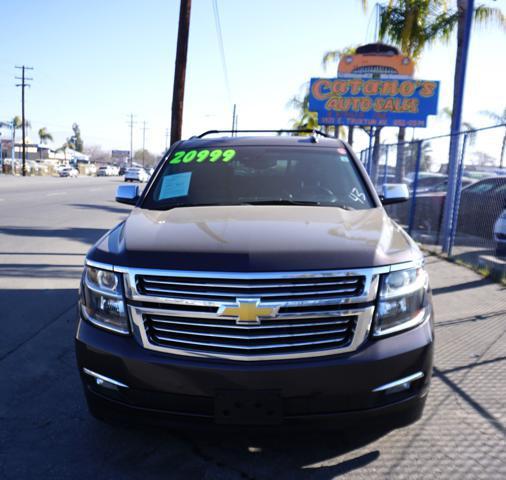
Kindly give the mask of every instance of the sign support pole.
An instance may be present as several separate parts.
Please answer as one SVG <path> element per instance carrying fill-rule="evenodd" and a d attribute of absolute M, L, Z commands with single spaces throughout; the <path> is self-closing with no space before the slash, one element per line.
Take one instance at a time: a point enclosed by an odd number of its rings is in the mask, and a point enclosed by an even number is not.
<path fill-rule="evenodd" d="M 464 90 L 469 46 L 471 33 L 472 21 L 474 14 L 474 0 L 467 0 L 466 15 L 462 43 L 462 57 L 457 74 L 457 81 L 455 87 L 457 95 L 454 108 L 454 119 L 451 132 L 448 171 L 448 190 L 444 207 L 443 226 L 443 242 L 442 249 L 444 253 L 449 253 L 450 248 L 453 218 L 453 211 L 455 204 L 456 184 L 456 180 L 458 164 L 461 122 Z"/>

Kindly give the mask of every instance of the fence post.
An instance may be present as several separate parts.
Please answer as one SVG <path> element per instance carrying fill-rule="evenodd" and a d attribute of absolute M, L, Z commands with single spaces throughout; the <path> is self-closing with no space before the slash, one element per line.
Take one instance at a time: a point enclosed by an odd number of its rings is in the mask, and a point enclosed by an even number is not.
<path fill-rule="evenodd" d="M 387 174 L 389 150 L 389 144 L 386 145 L 385 160 L 384 170 L 383 179 L 383 184 L 387 183 Z"/>
<path fill-rule="evenodd" d="M 422 142 L 420 139 L 417 143 L 416 160 L 415 171 L 415 175 L 413 185 L 412 200 L 409 215 L 408 233 L 411 235 L 414 225 L 416 209 L 416 197 L 418 184 L 419 174 L 421 159 Z"/>
<path fill-rule="evenodd" d="M 451 256 L 456 234 L 457 228 L 459 211 L 461 194 L 462 186 L 462 181 L 464 166 L 465 155 L 468 138 L 468 133 L 465 133 L 464 135 L 462 148 L 460 160 L 458 167 L 457 178 L 457 183 L 455 191 L 455 201 L 452 212 L 453 212 L 448 248 L 447 247 L 448 256 Z"/>
<path fill-rule="evenodd" d="M 366 169 L 369 176 L 371 175 L 372 155 L 373 134 L 373 127 L 370 127 L 369 133 L 369 143 L 367 161 L 367 165 Z"/>

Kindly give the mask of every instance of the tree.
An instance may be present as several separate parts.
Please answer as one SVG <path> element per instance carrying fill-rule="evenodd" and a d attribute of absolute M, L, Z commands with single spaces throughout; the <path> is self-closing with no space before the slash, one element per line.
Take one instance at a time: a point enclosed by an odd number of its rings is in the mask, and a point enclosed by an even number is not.
<path fill-rule="evenodd" d="M 39 129 L 38 133 L 40 141 L 41 144 L 45 144 L 49 142 L 50 140 L 52 143 L 53 139 L 53 136 L 48 132 L 46 127 L 44 127 Z"/>
<path fill-rule="evenodd" d="M 302 95 L 296 95 L 290 99 L 287 105 L 288 108 L 292 108 L 298 111 L 298 117 L 291 120 L 291 129 L 320 129 L 321 127 L 318 123 L 318 118 L 317 113 L 309 111 L 309 83 L 307 83 L 302 86 L 303 91 Z M 344 130 L 341 125 L 338 128 L 339 136 L 344 136 Z M 325 132 L 329 132 L 328 127 Z"/>
<path fill-rule="evenodd" d="M 84 146 L 83 141 L 81 137 L 81 134 L 80 129 L 77 123 L 72 124 L 73 135 L 71 137 L 67 138 L 67 143 L 66 141 L 67 147 L 82 153 L 83 151 Z"/>
<path fill-rule="evenodd" d="M 15 146 L 16 138 L 16 130 L 22 129 L 23 123 L 22 125 L 22 120 L 20 116 L 15 116 L 12 121 L 11 125 L 13 129 L 13 143 Z M 25 128 L 30 128 L 31 124 L 28 120 L 25 120 Z"/>
<path fill-rule="evenodd" d="M 438 42 L 448 42 L 453 32 L 457 27 L 457 50 L 454 83 L 454 92 L 453 111 L 456 111 L 456 103 L 463 93 L 459 91 L 459 79 L 458 74 L 462 60 L 462 51 L 467 4 L 467 0 L 457 0 L 457 8 L 448 8 L 448 0 L 389 0 L 388 4 L 381 9 L 380 18 L 379 37 L 382 41 L 386 40 L 398 46 L 404 54 L 411 57 L 416 61 L 420 56 L 426 46 Z M 482 4 L 475 9 L 474 16 L 475 23 L 484 24 L 494 22 L 505 28 L 506 20 L 500 9 L 486 6 Z M 405 129 L 399 128 L 398 143 L 403 144 L 405 137 Z M 398 151 L 398 160 L 403 160 L 399 156 L 402 152 L 402 146 Z M 456 120 L 452 115 L 452 130 Z"/>
<path fill-rule="evenodd" d="M 92 145 L 84 148 L 84 153 L 89 156 L 91 163 L 111 163 L 111 152 L 103 150 L 100 146 L 96 145 Z"/>
<path fill-rule="evenodd" d="M 147 150 L 144 150 L 140 149 L 134 152 L 134 160 L 139 163 L 146 167 L 153 166 L 155 165 L 157 159 L 155 155 Z"/>
<path fill-rule="evenodd" d="M 489 117 L 499 125 L 506 125 L 506 108 L 504 108 L 503 112 L 499 114 L 491 111 L 482 111 L 481 113 Z M 504 168 L 504 155 L 506 148 L 506 126 L 504 132 L 499 160 L 500 168 Z"/>
<path fill-rule="evenodd" d="M 66 141 L 63 145 L 55 150 L 55 153 L 60 152 L 60 151 L 64 153 L 64 162 L 67 163 L 67 158 L 66 153 L 68 148 L 71 148 Z"/>

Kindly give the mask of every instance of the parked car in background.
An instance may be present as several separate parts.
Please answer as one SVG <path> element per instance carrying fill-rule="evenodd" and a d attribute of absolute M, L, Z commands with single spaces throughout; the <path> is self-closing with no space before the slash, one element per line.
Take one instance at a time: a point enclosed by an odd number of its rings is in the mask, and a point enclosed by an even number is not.
<path fill-rule="evenodd" d="M 493 234 L 494 224 L 503 211 L 506 201 L 506 176 L 493 177 L 481 180 L 463 189 L 460 202 L 458 222 L 458 231 L 476 236 L 487 238 L 492 238 Z"/>
<path fill-rule="evenodd" d="M 62 177 L 77 177 L 79 174 L 78 170 L 72 167 L 63 167 L 59 172 L 59 176 Z"/>
<path fill-rule="evenodd" d="M 495 223 L 494 228 L 494 237 L 496 244 L 496 252 L 497 256 L 506 256 L 506 203 L 501 214 Z"/>
<path fill-rule="evenodd" d="M 109 166 L 101 166 L 97 171 L 96 176 L 109 176 L 110 174 L 110 170 Z"/>
<path fill-rule="evenodd" d="M 125 173 L 125 177 L 124 178 L 125 182 L 131 181 L 132 182 L 134 181 L 145 182 L 149 179 L 149 175 L 147 173 L 143 168 L 133 167 L 128 169 Z"/>
<path fill-rule="evenodd" d="M 97 172 L 97 176 L 115 176 L 119 175 L 119 169 L 117 166 L 111 165 L 106 165 L 108 166 L 103 166 L 99 168 Z"/>

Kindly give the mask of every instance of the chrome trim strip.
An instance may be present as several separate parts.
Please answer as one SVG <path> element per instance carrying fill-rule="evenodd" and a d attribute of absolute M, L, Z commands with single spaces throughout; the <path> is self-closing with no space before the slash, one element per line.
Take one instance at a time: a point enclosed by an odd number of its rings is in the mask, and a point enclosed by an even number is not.
<path fill-rule="evenodd" d="M 135 309 L 142 313 L 157 316 L 192 318 L 199 318 L 219 320 L 225 320 L 230 319 L 235 322 L 235 317 L 228 317 L 220 316 L 216 313 L 184 310 L 174 310 L 141 306 L 136 306 Z M 335 309 L 333 310 L 306 312 L 284 313 L 278 313 L 275 318 L 277 320 L 289 320 L 306 319 L 319 318 L 342 317 L 359 314 L 363 312 L 365 308 L 347 308 L 340 310 Z M 262 306 L 267 306 L 272 305 L 269 303 L 262 303 Z M 262 321 L 265 318 L 260 317 Z"/>
<path fill-rule="evenodd" d="M 357 309 L 343 310 L 336 312 L 338 317 L 343 317 L 352 315 L 358 317 L 355 327 L 355 332 L 352 340 L 347 346 L 336 348 L 318 349 L 323 342 L 307 342 L 308 345 L 315 345 L 316 350 L 304 352 L 261 354 L 246 354 L 244 355 L 201 351 L 184 348 L 179 348 L 163 347 L 150 343 L 147 334 L 144 323 L 143 313 L 156 313 L 156 315 L 163 315 L 163 310 L 128 305 L 128 309 L 134 336 L 140 345 L 147 349 L 177 356 L 189 356 L 199 358 L 207 358 L 222 359 L 240 361 L 265 361 L 310 358 L 346 353 L 356 350 L 366 339 L 371 328 L 374 306 L 370 306 L 362 309 Z M 326 312 L 317 312 L 321 316 Z M 183 343 L 191 343 L 188 341 L 180 341 Z M 222 343 L 217 346 L 223 348 Z M 292 347 L 295 345 L 287 345 L 287 347 Z M 282 319 L 281 315 L 277 318 Z"/>
<path fill-rule="evenodd" d="M 86 374 L 95 378 L 114 385 L 119 387 L 128 389 L 129 387 L 125 384 L 116 380 L 110 378 L 93 371 L 83 367 L 83 372 Z"/>
<path fill-rule="evenodd" d="M 85 265 L 88 266 L 95 268 L 103 269 L 104 270 L 115 271 L 115 267 L 112 265 L 94 261 L 90 260 L 86 258 L 85 261 Z"/>
<path fill-rule="evenodd" d="M 402 385 L 402 384 L 415 381 L 424 377 L 424 373 L 420 371 L 408 376 L 386 384 L 379 386 L 372 390 L 372 392 L 379 392 L 388 390 Z"/>
<path fill-rule="evenodd" d="M 344 333 L 349 329 L 347 328 L 309 332 L 303 332 L 284 334 L 245 335 L 239 335 L 221 334 L 203 332 L 185 331 L 154 326 L 152 327 L 156 332 L 167 333 L 172 333 L 191 336 L 202 336 L 207 337 L 246 340 L 278 339 L 307 336 L 314 336 L 337 333 Z M 223 344 L 223 348 L 236 348 L 236 345 Z M 157 338 L 163 338 L 156 333 Z M 313 343 L 320 343 L 318 340 Z M 237 348 L 241 348 L 238 345 Z"/>
<path fill-rule="evenodd" d="M 244 295 L 247 293 L 237 292 L 223 292 L 219 291 L 199 292 L 198 291 L 162 289 L 149 286 L 144 289 L 150 292 L 159 292 L 169 294 L 199 296 L 204 297 L 208 296 L 227 297 L 236 298 L 239 296 Z M 273 298 L 280 297 L 320 295 L 323 296 L 333 294 L 348 294 L 357 290 L 357 288 L 351 288 L 353 289 L 331 290 L 321 290 L 314 292 L 291 292 L 269 293 L 258 293 L 258 297 L 264 298 L 268 297 Z M 250 297 L 256 295 L 248 293 Z"/>
<path fill-rule="evenodd" d="M 377 274 L 386 273 L 393 271 L 423 266 L 424 259 L 421 257 L 416 260 L 389 265 L 354 269 L 344 269 L 304 271 L 278 272 L 230 272 L 187 270 L 177 270 L 155 269 L 138 268 L 122 266 L 114 266 L 114 271 L 124 273 L 132 273 L 142 275 L 180 277 L 207 278 L 240 279 L 279 279 L 302 278 L 316 278 L 334 276 L 356 276 L 363 275 L 369 272 Z"/>
<path fill-rule="evenodd" d="M 161 284 L 181 286 L 193 286 L 211 288 L 223 288 L 248 289 L 279 288 L 296 287 L 294 288 L 303 287 L 316 287 L 320 286 L 347 285 L 352 285 L 358 283 L 357 280 L 345 280 L 332 282 L 310 283 L 296 283 L 292 284 L 284 283 L 250 284 L 214 283 L 195 283 L 178 281 L 156 280 L 152 280 L 145 278 L 143 278 L 144 283 L 155 284 Z"/>
<path fill-rule="evenodd" d="M 159 337 L 161 340 L 165 340 L 173 342 L 220 348 L 224 348 L 237 349 L 247 351 L 251 351 L 263 349 L 267 350 L 277 348 L 299 347 L 302 346 L 317 345 L 342 341 L 343 337 L 338 337 L 335 339 L 323 340 L 316 342 L 299 342 L 290 344 L 282 343 L 274 345 L 239 346 L 237 345 L 229 345 L 218 343 L 193 341 Z M 224 355 L 220 354 L 219 357 L 223 358 Z M 299 354 L 297 358 L 301 358 Z M 286 359 L 286 356 L 281 357 Z"/>
<path fill-rule="evenodd" d="M 349 322 L 345 319 L 328 322 L 314 322 L 308 323 L 304 322 L 287 324 L 285 323 L 268 324 L 262 323 L 259 325 L 255 325 L 255 330 L 282 328 L 304 328 L 318 326 L 327 326 L 338 325 Z M 251 326 L 240 325 L 230 322 L 230 325 L 217 324 L 211 323 L 188 322 L 173 320 L 162 320 L 158 318 L 152 318 L 151 321 L 155 323 L 159 323 L 173 325 L 181 325 L 201 327 L 212 328 L 221 328 L 241 330 L 247 330 L 251 328 Z"/>

